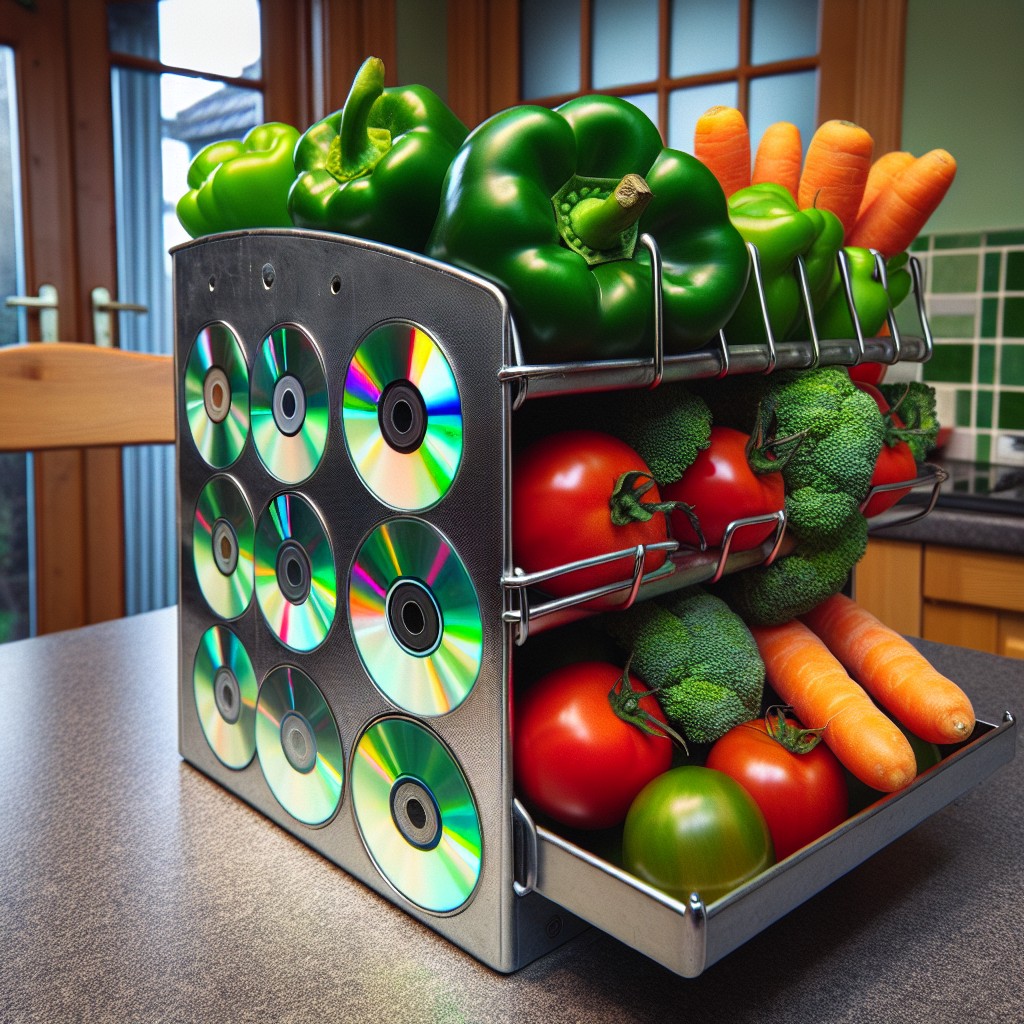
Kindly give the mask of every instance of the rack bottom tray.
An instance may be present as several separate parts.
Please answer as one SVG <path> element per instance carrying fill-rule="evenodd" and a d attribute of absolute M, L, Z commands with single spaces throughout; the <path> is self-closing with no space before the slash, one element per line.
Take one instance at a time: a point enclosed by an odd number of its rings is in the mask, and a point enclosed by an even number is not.
<path fill-rule="evenodd" d="M 1015 720 L 1008 712 L 999 726 L 979 721 L 971 739 L 960 745 L 903 791 L 884 797 L 810 845 L 788 857 L 743 886 L 707 906 L 695 899 L 688 905 L 671 898 L 547 828 L 526 822 L 526 863 L 531 888 L 591 924 L 597 926 L 680 975 L 694 977 L 890 843 L 957 798 L 1015 757 Z"/>

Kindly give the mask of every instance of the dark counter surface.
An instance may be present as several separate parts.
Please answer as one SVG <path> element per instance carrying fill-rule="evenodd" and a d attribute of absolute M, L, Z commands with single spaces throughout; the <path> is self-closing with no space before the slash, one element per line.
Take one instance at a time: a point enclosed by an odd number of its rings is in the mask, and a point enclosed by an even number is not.
<path fill-rule="evenodd" d="M 378 896 L 181 761 L 177 753 L 176 614 L 172 609 L 0 647 L 0 701 L 5 717 L 0 755 L 0 1021 L 134 1021 L 557 1022 L 702 1021 L 745 1022 L 992 1022 L 1019 1024 L 1024 1016 L 1024 760 L 1021 756 L 692 981 L 680 978 L 595 929 L 511 976 L 494 973 Z M 1024 663 L 921 641 L 929 657 L 970 692 L 980 719 L 993 722 L 1024 707 Z"/>

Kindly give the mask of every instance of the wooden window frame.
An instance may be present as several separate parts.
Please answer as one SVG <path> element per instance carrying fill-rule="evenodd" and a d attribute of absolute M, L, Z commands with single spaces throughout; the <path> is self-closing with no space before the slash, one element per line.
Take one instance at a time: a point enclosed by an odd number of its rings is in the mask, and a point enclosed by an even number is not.
<path fill-rule="evenodd" d="M 739 83 L 739 106 L 745 113 L 750 80 L 760 76 L 810 69 L 819 69 L 816 120 L 843 118 L 857 122 L 873 134 L 877 152 L 900 148 L 906 16 L 906 0 L 822 0 L 819 51 L 815 57 L 754 66 L 744 59 L 737 68 L 705 75 L 669 78 L 668 67 L 670 0 L 659 0 L 659 78 L 616 89 L 621 95 L 657 92 L 661 125 L 667 124 L 668 94 L 679 87 L 735 80 Z M 449 104 L 467 124 L 476 124 L 496 111 L 522 101 L 519 68 L 520 37 L 518 0 L 448 0 Z M 591 0 L 582 0 L 581 92 L 594 91 L 590 88 L 589 31 Z M 740 24 L 741 54 L 749 54 L 749 3 L 742 3 Z M 538 102 L 557 103 L 579 93 L 544 98 Z"/>

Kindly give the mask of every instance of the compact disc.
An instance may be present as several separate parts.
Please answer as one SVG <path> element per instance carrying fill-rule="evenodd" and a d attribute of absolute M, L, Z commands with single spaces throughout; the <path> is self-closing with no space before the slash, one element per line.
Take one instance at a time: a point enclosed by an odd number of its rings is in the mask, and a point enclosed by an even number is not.
<path fill-rule="evenodd" d="M 438 715 L 453 710 L 466 698 L 480 673 L 483 645 L 483 631 L 478 598 L 466 568 L 443 534 L 419 519 L 397 518 L 382 523 L 372 531 L 359 548 L 352 567 L 348 595 L 351 634 L 360 657 L 373 683 L 397 706 L 415 715 Z"/>
<path fill-rule="evenodd" d="M 344 773 L 344 755 L 339 731 L 333 715 L 322 693 L 308 675 L 293 666 L 280 666 L 271 670 L 260 687 L 256 710 L 255 744 L 263 774 L 276 799 L 289 814 L 308 825 L 322 825 L 334 814 L 340 802 Z"/>
<path fill-rule="evenodd" d="M 296 651 L 306 652 L 315 649 L 325 639 L 334 619 L 337 597 L 334 557 L 325 528 L 317 512 L 309 502 L 299 494 L 283 493 L 273 499 L 260 517 L 255 535 L 255 586 L 257 601 L 269 627 L 283 644 Z"/>
<path fill-rule="evenodd" d="M 358 827 L 370 857 L 395 889 L 420 908 L 437 913 L 449 913 L 461 907 L 472 894 L 480 875 L 482 860 L 481 827 L 477 809 L 465 777 L 447 747 L 427 728 L 406 718 L 383 718 L 370 725 L 356 742 L 351 769 L 351 796 Z"/>
<path fill-rule="evenodd" d="M 253 516 L 243 495 L 230 478 L 218 475 L 207 482 L 199 496 L 193 521 L 193 561 L 199 585 L 205 599 L 213 611 L 224 618 L 234 618 L 241 614 L 249 604 L 254 587 L 254 529 Z"/>
<path fill-rule="evenodd" d="M 356 471 L 369 490 L 383 502 L 399 510 L 421 510 L 432 506 L 448 492 L 459 467 L 463 449 L 463 424 L 460 397 L 452 369 L 437 343 L 424 330 L 407 322 L 391 322 L 375 328 L 359 345 L 348 367 L 342 403 L 342 424 L 348 450 Z"/>
<path fill-rule="evenodd" d="M 228 326 L 222 323 L 214 323 L 200 331 L 193 342 L 184 370 L 184 397 L 186 418 L 196 447 L 205 461 L 214 468 L 225 468 L 239 457 L 248 435 L 250 421 L 248 372 L 243 354 L 237 338 Z"/>
<path fill-rule="evenodd" d="M 221 762 L 231 769 L 242 769 L 250 763 L 255 751 L 255 723 L 258 685 L 251 661 L 244 647 L 232 631 L 216 624 L 207 630 L 201 638 L 194 662 L 193 685 L 196 707 L 203 732 L 211 748 Z"/>
<path fill-rule="evenodd" d="M 326 378 L 323 364 L 313 342 L 297 327 L 285 326 L 276 329 L 260 343 L 253 365 L 251 395 L 252 431 L 258 454 L 269 472 L 284 483 L 293 484 L 306 480 L 318 466 L 325 449 L 330 418 Z"/>

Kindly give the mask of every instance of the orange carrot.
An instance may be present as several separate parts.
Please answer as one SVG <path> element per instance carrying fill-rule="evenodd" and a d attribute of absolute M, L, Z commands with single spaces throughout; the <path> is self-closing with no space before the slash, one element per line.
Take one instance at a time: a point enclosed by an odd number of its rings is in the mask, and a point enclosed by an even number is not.
<path fill-rule="evenodd" d="M 742 113 L 733 107 L 719 105 L 709 108 L 697 121 L 694 138 L 694 155 L 712 171 L 722 187 L 727 198 L 738 190 L 750 185 L 750 142 L 748 126 Z"/>
<path fill-rule="evenodd" d="M 904 251 L 918 235 L 931 215 L 941 202 L 953 181 L 957 167 L 955 159 L 945 150 L 935 149 L 916 159 L 895 177 L 889 188 L 882 192 L 859 219 L 845 244 L 877 249 L 887 257 Z"/>
<path fill-rule="evenodd" d="M 847 237 L 854 226 L 870 168 L 873 149 L 873 139 L 865 129 L 849 121 L 833 119 L 819 125 L 808 146 L 800 179 L 797 200 L 801 208 L 815 207 L 831 211 L 841 220 Z"/>
<path fill-rule="evenodd" d="M 766 667 L 766 679 L 782 700 L 793 707 L 796 716 L 806 727 L 821 729 L 823 739 L 843 765 L 870 788 L 891 793 L 906 786 L 916 777 L 916 758 L 910 743 L 900 730 L 873 702 L 865 690 L 853 680 L 820 639 L 798 619 L 782 625 L 750 628 Z"/>
<path fill-rule="evenodd" d="M 886 153 L 877 158 L 870 167 L 860 207 L 858 213 L 858 219 L 863 216 L 866 210 L 880 194 L 890 188 L 895 177 L 910 164 L 915 160 L 914 156 L 910 152 L 894 150 Z"/>
<path fill-rule="evenodd" d="M 846 668 L 882 706 L 913 733 L 931 743 L 953 743 L 969 739 L 975 724 L 975 717 L 971 701 L 956 683 L 937 671 L 913 645 L 850 598 L 838 593 L 805 616 L 804 620 Z"/>
<path fill-rule="evenodd" d="M 780 121 L 769 125 L 765 130 L 757 146 L 751 177 L 752 185 L 771 181 L 787 188 L 795 200 L 797 196 L 803 156 L 801 135 L 797 126 L 789 122 Z"/>

